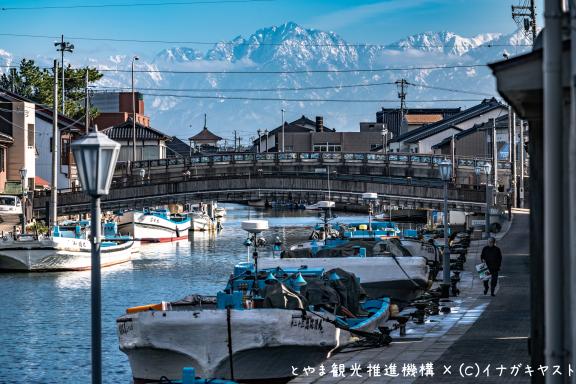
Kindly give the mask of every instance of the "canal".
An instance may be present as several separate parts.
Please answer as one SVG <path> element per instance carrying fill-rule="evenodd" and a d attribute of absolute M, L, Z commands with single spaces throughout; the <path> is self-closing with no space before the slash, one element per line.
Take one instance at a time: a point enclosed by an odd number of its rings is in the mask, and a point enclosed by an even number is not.
<path fill-rule="evenodd" d="M 214 295 L 216 291 L 223 288 L 235 264 L 246 259 L 247 251 L 243 243 L 247 234 L 240 229 L 240 222 L 249 218 L 268 219 L 271 229 L 265 235 L 270 245 L 278 235 L 287 245 L 308 237 L 311 227 L 319 221 L 317 213 L 308 211 L 292 211 L 256 210 L 242 205 L 225 205 L 228 214 L 224 222 L 224 230 L 217 234 L 191 233 L 189 241 L 144 245 L 131 262 L 102 270 L 103 338 L 103 375 L 105 383 L 131 383 L 131 375 L 128 359 L 119 350 L 114 319 L 125 313 L 126 307 L 176 300 L 190 294 Z M 90 381 L 90 271 L 82 272 L 36 273 L 0 273 L 0 292 L 2 307 L 0 311 L 0 383 L 86 383 Z M 347 222 L 360 219 L 349 214 L 338 217 L 337 222 Z"/>

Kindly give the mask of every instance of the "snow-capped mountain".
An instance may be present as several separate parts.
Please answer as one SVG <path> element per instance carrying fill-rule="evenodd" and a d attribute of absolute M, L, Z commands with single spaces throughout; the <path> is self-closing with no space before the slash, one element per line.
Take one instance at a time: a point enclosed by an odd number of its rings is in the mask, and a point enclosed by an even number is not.
<path fill-rule="evenodd" d="M 491 95 L 496 96 L 494 80 L 487 68 L 457 66 L 483 64 L 502 59 L 504 53 L 515 55 L 528 50 L 528 42 L 521 31 L 508 35 L 489 33 L 467 38 L 450 32 L 426 32 L 414 35 L 388 45 L 350 44 L 335 33 L 305 28 L 292 21 L 281 25 L 263 28 L 246 37 L 239 36 L 229 41 L 221 42 L 204 52 L 188 47 L 169 47 L 147 57 L 141 56 L 136 65 L 137 70 L 153 70 L 136 74 L 136 88 L 144 94 L 147 112 L 154 127 L 184 139 L 199 131 L 203 123 L 203 114 L 208 113 L 208 127 L 221 136 L 229 138 L 236 129 L 243 137 L 244 143 L 260 129 L 272 129 L 280 124 L 282 107 L 287 111 L 286 119 L 290 121 L 304 114 L 312 118 L 316 115 L 322 115 L 327 126 L 342 130 L 358 130 L 358 121 L 374 121 L 377 109 L 398 106 L 395 81 L 402 78 L 409 81 L 407 100 L 408 106 L 455 106 L 468 107 Z M 129 70 L 131 63 L 131 56 L 114 56 L 104 60 L 94 60 L 87 62 L 105 71 L 99 87 L 106 90 L 130 87 L 130 72 L 114 72 L 114 69 Z M 433 87 L 469 91 L 476 94 L 451 92 Z M 441 69 L 425 68 L 439 65 L 451 67 Z M 342 72 L 312 72 L 327 70 L 346 70 Z M 389 68 L 407 68 L 403 70 L 385 70 Z M 157 70 L 169 70 L 173 73 L 162 73 Z M 336 102 L 327 100 L 345 100 L 351 102 Z M 439 102 L 433 100 L 457 100 Z M 0 61 L 4 57 L 0 50 Z"/>

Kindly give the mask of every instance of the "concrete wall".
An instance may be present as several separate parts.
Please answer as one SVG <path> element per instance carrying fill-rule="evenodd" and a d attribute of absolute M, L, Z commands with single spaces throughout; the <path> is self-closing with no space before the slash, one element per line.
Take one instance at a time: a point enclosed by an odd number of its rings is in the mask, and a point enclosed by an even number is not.
<path fill-rule="evenodd" d="M 344 152 L 370 152 L 373 146 L 381 145 L 382 141 L 381 132 L 304 132 L 302 133 L 285 133 L 286 144 L 287 152 L 289 147 L 294 152 L 305 152 L 314 151 L 314 145 L 326 146 L 327 142 L 329 146 L 339 146 L 339 151 Z"/>

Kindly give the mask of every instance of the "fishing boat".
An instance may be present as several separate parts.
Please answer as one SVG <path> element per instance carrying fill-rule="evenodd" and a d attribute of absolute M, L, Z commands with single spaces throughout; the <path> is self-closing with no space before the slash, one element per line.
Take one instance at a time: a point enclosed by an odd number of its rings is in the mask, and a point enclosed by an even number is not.
<path fill-rule="evenodd" d="M 52 234 L 47 236 L 28 234 L 15 237 L 4 237 L 0 242 L 0 269 L 18 271 L 54 271 L 77 270 L 87 270 L 91 268 L 91 244 L 89 238 L 89 221 L 68 221 L 54 227 Z M 135 247 L 135 243 L 132 238 L 118 235 L 116 223 L 111 222 L 102 224 L 104 235 L 101 242 L 101 266 L 105 267 L 130 261 L 132 253 Z"/>
<path fill-rule="evenodd" d="M 188 237 L 188 231 L 191 225 L 191 219 L 184 215 L 172 214 L 166 209 L 158 209 L 154 210 L 134 211 L 126 211 L 121 213 L 118 217 L 119 222 L 118 227 L 120 232 L 128 234 L 138 240 L 144 242 L 167 242 L 185 239 Z"/>
<path fill-rule="evenodd" d="M 128 355 L 135 384 L 157 381 L 163 377 L 169 380 L 178 377 L 183 367 L 194 367 L 201 377 L 237 380 L 269 380 L 292 377 L 291 366 L 315 366 L 340 349 L 361 337 L 373 338 L 386 343 L 386 337 L 377 330 L 389 317 L 389 299 L 366 299 L 355 276 L 339 269 L 326 272 L 322 268 L 279 269 L 258 269 L 251 261 L 237 265 L 225 289 L 212 298 L 191 296 L 179 301 L 131 308 L 116 321 L 121 351 Z"/>
<path fill-rule="evenodd" d="M 398 231 L 394 223 L 374 223 L 369 219 L 368 224 L 358 223 L 334 225 L 329 221 L 333 218 L 329 210 L 329 204 L 322 204 L 323 224 L 317 226 L 311 240 L 290 246 L 282 253 L 280 258 L 263 258 L 259 261 L 263 267 L 297 268 L 301 266 L 320 268 L 341 268 L 351 272 L 360 278 L 363 287 L 371 297 L 390 297 L 401 303 L 405 303 L 418 296 L 431 286 L 432 274 L 436 269 L 430 268 L 436 261 L 437 255 L 429 250 L 424 251 L 410 244 L 410 248 L 406 247 L 398 237 Z"/>
<path fill-rule="evenodd" d="M 397 238 L 377 241 L 355 240 L 328 240 L 328 246 L 304 248 L 282 252 L 280 258 L 261 258 L 259 262 L 264 268 L 276 267 L 297 269 L 301 267 L 316 268 L 328 268 L 337 267 L 351 272 L 360 278 L 363 287 L 371 297 L 390 297 L 400 302 L 407 302 L 418 296 L 431 286 L 430 264 L 435 260 L 425 256 L 411 253 Z"/>

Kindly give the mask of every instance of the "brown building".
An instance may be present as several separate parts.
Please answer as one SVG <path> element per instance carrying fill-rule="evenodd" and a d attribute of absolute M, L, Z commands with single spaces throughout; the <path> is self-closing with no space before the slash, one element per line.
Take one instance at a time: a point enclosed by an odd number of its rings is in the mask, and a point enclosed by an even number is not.
<path fill-rule="evenodd" d="M 106 92 L 104 93 L 97 93 L 92 96 L 91 104 L 98 109 L 99 115 L 94 119 L 93 123 L 97 125 L 100 130 L 121 124 L 132 118 L 133 113 L 132 92 Z M 134 92 L 135 104 L 134 103 L 135 110 L 136 122 L 144 126 L 150 126 L 150 118 L 144 115 L 145 111 L 142 93 Z"/>
<path fill-rule="evenodd" d="M 338 132 L 334 129 L 329 128 L 324 125 L 324 120 L 322 116 L 316 116 L 315 122 L 304 115 L 291 123 L 284 124 L 284 150 L 287 152 L 369 152 L 382 145 L 382 135 L 381 130 L 376 129 L 357 132 Z M 264 134 L 259 141 L 255 139 L 253 143 L 257 152 L 275 152 L 282 149 L 282 127 L 280 126 Z"/>
<path fill-rule="evenodd" d="M 383 124 L 391 132 L 394 137 L 407 133 L 424 125 L 434 123 L 450 117 L 462 111 L 461 108 L 409 108 L 402 111 L 397 108 L 383 108 L 376 113 L 376 123 Z"/>

